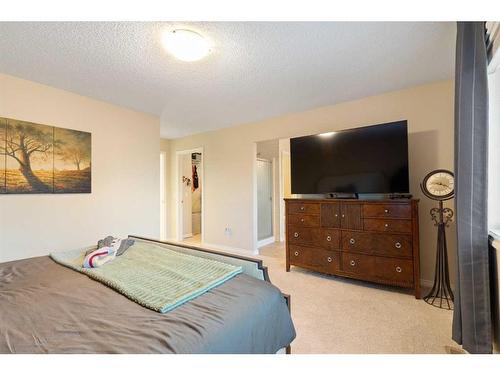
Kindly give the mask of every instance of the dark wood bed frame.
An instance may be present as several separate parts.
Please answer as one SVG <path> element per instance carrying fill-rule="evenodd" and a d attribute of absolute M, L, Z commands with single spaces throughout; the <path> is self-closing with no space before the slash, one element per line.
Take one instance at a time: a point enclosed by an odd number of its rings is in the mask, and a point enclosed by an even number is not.
<path fill-rule="evenodd" d="M 272 283 L 270 279 L 267 267 L 263 265 L 263 261 L 259 259 L 248 257 L 241 255 L 218 251 L 205 248 L 197 246 L 189 245 L 181 243 L 168 241 L 162 241 L 150 238 L 134 235 L 130 235 L 127 237 L 156 243 L 170 245 L 178 247 L 186 248 L 192 250 L 233 258 L 257 264 L 256 265 L 257 269 L 261 270 L 265 281 Z M 282 293 L 283 297 L 290 312 L 291 312 L 291 295 Z M 285 348 L 286 354 L 291 354 L 291 347 L 290 345 Z"/>

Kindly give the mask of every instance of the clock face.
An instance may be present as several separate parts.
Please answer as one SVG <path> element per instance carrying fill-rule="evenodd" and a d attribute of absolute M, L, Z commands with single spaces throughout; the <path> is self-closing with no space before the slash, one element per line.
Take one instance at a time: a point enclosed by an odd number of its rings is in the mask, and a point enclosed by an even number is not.
<path fill-rule="evenodd" d="M 454 176 L 452 172 L 445 170 L 437 170 L 428 174 L 425 178 L 423 184 L 423 188 L 425 193 L 432 198 L 437 199 L 441 199 L 450 198 L 454 193 Z"/>

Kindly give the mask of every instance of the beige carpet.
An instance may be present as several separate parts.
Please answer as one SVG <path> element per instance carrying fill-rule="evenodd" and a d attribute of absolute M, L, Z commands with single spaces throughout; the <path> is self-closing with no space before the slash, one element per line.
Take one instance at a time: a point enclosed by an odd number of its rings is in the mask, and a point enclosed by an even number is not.
<path fill-rule="evenodd" d="M 323 275 L 292 266 L 291 272 L 285 273 L 285 265 L 284 246 L 277 244 L 272 244 L 260 249 L 260 257 L 269 269 L 271 281 L 285 293 L 292 294 L 292 315 L 298 336 L 292 344 L 292 353 L 449 353 L 452 348 L 460 349 L 451 339 L 452 312 L 433 307 L 421 300 L 416 300 L 413 295 L 401 289 L 379 286 L 375 284 L 351 280 L 343 278 Z"/>

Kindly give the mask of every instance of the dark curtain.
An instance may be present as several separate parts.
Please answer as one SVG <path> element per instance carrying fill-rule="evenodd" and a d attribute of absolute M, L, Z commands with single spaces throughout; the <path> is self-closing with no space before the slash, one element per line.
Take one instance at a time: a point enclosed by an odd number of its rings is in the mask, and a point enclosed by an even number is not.
<path fill-rule="evenodd" d="M 488 113 L 487 60 L 485 37 L 485 22 L 458 22 L 457 27 L 455 94 L 455 171 L 456 187 L 455 206 L 457 222 L 457 240 L 458 274 L 455 295 L 455 306 L 453 320 L 453 339 L 471 353 L 492 353 L 492 333 L 488 251 L 487 203 Z"/>

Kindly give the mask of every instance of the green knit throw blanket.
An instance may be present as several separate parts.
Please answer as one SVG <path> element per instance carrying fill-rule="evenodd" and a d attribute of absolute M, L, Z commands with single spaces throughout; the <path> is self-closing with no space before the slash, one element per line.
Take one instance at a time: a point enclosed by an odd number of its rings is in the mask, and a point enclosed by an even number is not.
<path fill-rule="evenodd" d="M 221 284 L 242 272 L 242 267 L 186 254 L 149 243 L 136 241 L 124 254 L 98 268 L 82 268 L 85 250 L 51 253 L 50 257 L 56 262 L 86 275 L 114 289 L 125 296 L 143 306 L 161 313 L 165 313 Z"/>

